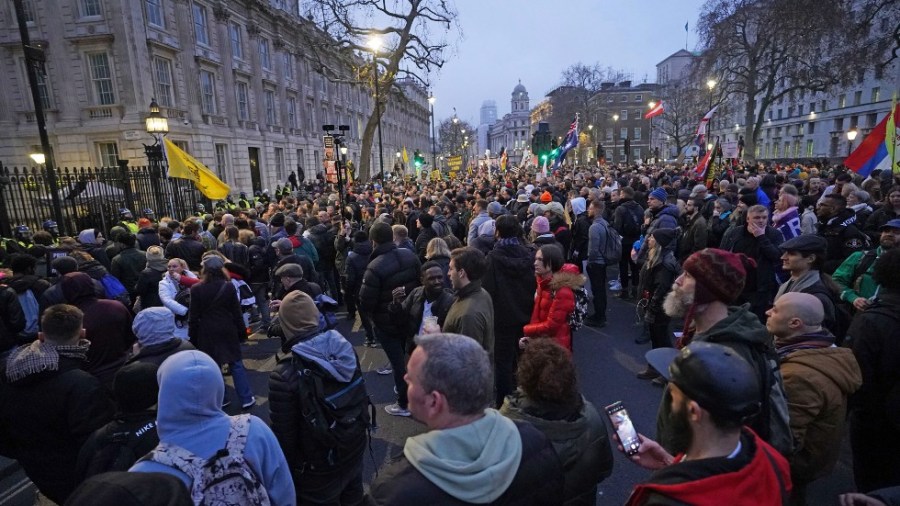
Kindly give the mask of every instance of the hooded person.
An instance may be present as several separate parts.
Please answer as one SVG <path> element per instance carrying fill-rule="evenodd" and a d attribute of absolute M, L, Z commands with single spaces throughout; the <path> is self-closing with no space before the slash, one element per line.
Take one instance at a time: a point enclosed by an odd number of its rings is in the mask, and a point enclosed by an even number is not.
<path fill-rule="evenodd" d="M 587 215 L 587 203 L 584 197 L 576 197 L 570 201 L 571 208 L 574 219 L 571 232 L 572 237 L 572 241 L 568 260 L 577 265 L 584 271 L 586 268 L 585 264 L 587 257 L 588 241 L 588 231 L 592 222 L 591 218 Z M 586 290 L 590 291 L 589 286 Z"/>
<path fill-rule="evenodd" d="M 191 343 L 176 336 L 176 330 L 174 314 L 165 307 L 152 307 L 143 310 L 136 315 L 132 324 L 132 328 L 137 340 L 137 349 L 128 359 L 127 363 L 148 363 L 158 367 L 167 358 L 173 354 L 182 351 L 196 349 Z"/>
<path fill-rule="evenodd" d="M 669 331 L 670 318 L 663 309 L 663 303 L 670 290 L 675 279 L 681 271 L 681 266 L 675 258 L 674 253 L 676 232 L 672 229 L 657 229 L 650 236 L 650 247 L 647 260 L 641 268 L 639 291 L 642 296 L 642 305 L 644 305 L 644 322 L 648 329 L 652 349 L 667 347 L 671 347 L 671 339 Z M 660 386 L 664 384 L 655 370 L 648 365 L 645 370 L 637 374 L 637 378 L 653 380 L 656 385 Z"/>
<path fill-rule="evenodd" d="M 693 254 L 684 262 L 682 275 L 678 276 L 663 304 L 664 313 L 673 318 L 684 317 L 685 327 L 683 334 L 676 342 L 676 348 L 682 348 L 691 342 L 707 342 L 725 345 L 733 350 L 758 371 L 772 371 L 768 374 L 758 373 L 757 381 L 760 386 L 759 401 L 762 407 L 761 414 L 748 426 L 785 456 L 791 453 L 792 443 L 782 378 L 777 369 L 777 362 L 771 336 L 747 304 L 733 307 L 743 290 L 748 268 L 752 268 L 754 261 L 744 255 L 711 248 L 707 248 Z M 671 422 L 671 391 L 667 387 L 657 415 L 657 438 L 665 448 L 671 449 L 678 436 Z"/>
<path fill-rule="evenodd" d="M 138 277 L 135 290 L 136 298 L 134 308 L 135 311 L 152 307 L 158 307 L 163 305 L 159 293 L 159 283 L 167 273 L 167 261 L 165 257 L 163 248 L 159 246 L 149 246 L 145 253 L 146 261 L 146 266 L 141 272 Z"/>
<path fill-rule="evenodd" d="M 437 333 L 417 336 L 416 345 L 408 363 L 409 398 L 411 415 L 425 424 L 428 432 L 407 438 L 402 456 L 383 467 L 370 487 L 368 505 L 473 504 L 514 504 L 523 506 L 549 504 L 558 504 L 563 492 L 563 472 L 561 463 L 549 440 L 529 423 L 514 422 L 488 407 L 494 402 L 492 368 L 487 352 L 474 339 L 458 334 Z"/>
<path fill-rule="evenodd" d="M 84 369 L 99 378 L 104 385 L 111 386 L 115 373 L 125 362 L 135 339 L 131 328 L 132 318 L 130 311 L 119 301 L 97 298 L 93 281 L 90 276 L 82 272 L 65 274 L 61 282 L 62 289 L 66 302 L 79 308 L 84 314 L 83 322 L 86 337 L 91 343 L 87 356 L 88 362 Z"/>
<path fill-rule="evenodd" d="M 357 357 L 352 345 L 336 330 L 325 330 L 324 320 L 309 295 L 300 291 L 293 291 L 282 300 L 278 313 L 282 329 L 286 337 L 281 348 L 285 355 L 278 361 L 269 378 L 269 405 L 272 430 L 283 450 L 295 482 L 298 504 L 358 504 L 363 498 L 362 475 L 362 462 L 367 442 L 366 419 L 357 416 L 353 425 L 361 430 L 342 432 L 346 436 L 333 446 L 324 445 L 303 413 L 303 408 L 297 400 L 316 393 L 307 391 L 309 383 L 300 380 L 300 371 L 310 362 L 329 375 L 334 382 L 352 384 L 354 378 L 362 378 Z"/>
<path fill-rule="evenodd" d="M 77 237 L 80 250 L 89 254 L 107 269 L 111 268 L 111 261 L 103 247 L 104 239 L 100 231 L 93 229 L 85 229 L 80 232 Z"/>
<path fill-rule="evenodd" d="M 265 422 L 253 415 L 245 414 L 232 417 L 220 409 L 225 387 L 220 368 L 208 355 L 196 350 L 177 352 L 165 360 L 157 371 L 159 390 L 157 413 L 157 431 L 160 441 L 156 449 L 128 470 L 132 472 L 158 472 L 176 476 L 190 489 L 193 484 L 193 478 L 175 467 L 158 462 L 165 459 L 163 455 L 177 447 L 201 459 L 208 460 L 216 456 L 226 445 L 232 430 L 245 436 L 241 455 L 258 481 L 270 504 L 296 505 L 294 486 L 285 457 L 274 435 Z"/>
<path fill-rule="evenodd" d="M 79 481 L 101 473 L 113 471 L 127 471 L 139 458 L 155 448 L 159 441 L 156 429 L 156 411 L 153 407 L 157 404 L 158 388 L 156 379 L 157 365 L 150 363 L 133 363 L 122 367 L 115 376 L 113 387 L 113 394 L 118 408 L 114 419 L 94 432 L 82 446 L 78 456 L 76 471 Z"/>

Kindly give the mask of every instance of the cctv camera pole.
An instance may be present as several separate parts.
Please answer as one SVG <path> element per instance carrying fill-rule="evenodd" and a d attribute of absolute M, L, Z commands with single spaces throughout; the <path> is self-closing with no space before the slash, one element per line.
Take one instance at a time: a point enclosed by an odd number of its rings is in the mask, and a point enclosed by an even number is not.
<path fill-rule="evenodd" d="M 49 186 L 53 212 L 53 217 L 57 224 L 61 235 L 67 235 L 66 224 L 63 218 L 53 156 L 46 128 L 43 106 L 37 82 L 37 69 L 39 65 L 42 72 L 45 59 L 44 50 L 40 47 L 31 45 L 24 8 L 22 0 L 13 0 L 26 62 L 26 69 L 35 110 L 35 117 L 39 132 L 42 150 L 45 157 L 45 178 Z"/>

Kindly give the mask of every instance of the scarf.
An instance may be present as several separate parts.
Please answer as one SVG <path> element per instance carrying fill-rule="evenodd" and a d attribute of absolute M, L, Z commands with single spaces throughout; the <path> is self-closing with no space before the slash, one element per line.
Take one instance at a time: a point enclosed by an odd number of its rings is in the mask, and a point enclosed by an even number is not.
<path fill-rule="evenodd" d="M 776 300 L 781 297 L 784 293 L 791 292 L 801 292 L 820 281 L 820 274 L 818 270 L 809 270 L 796 279 L 791 278 L 786 282 L 780 286 L 774 300 Z"/>
<path fill-rule="evenodd" d="M 508 238 L 502 238 L 497 241 L 496 244 L 497 247 L 504 246 L 511 246 L 520 245 L 521 243 L 517 237 L 512 237 Z"/>
<path fill-rule="evenodd" d="M 57 345 L 49 341 L 42 341 L 36 340 L 29 344 L 21 346 L 13 351 L 8 358 L 6 375 L 9 382 L 14 382 L 35 374 L 47 371 L 55 371 L 59 369 L 59 360 L 60 356 L 86 361 L 90 342 L 82 338 L 77 345 Z"/>
<path fill-rule="evenodd" d="M 817 349 L 826 348 L 834 346 L 834 336 L 828 331 L 823 329 L 821 331 L 809 334 L 805 334 L 786 338 L 776 338 L 775 343 L 777 355 L 782 359 L 794 351 L 806 349 Z"/>

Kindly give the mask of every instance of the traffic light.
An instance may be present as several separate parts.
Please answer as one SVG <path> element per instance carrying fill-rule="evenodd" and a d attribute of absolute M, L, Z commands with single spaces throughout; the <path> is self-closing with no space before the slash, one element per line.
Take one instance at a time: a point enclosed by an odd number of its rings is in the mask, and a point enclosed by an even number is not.
<path fill-rule="evenodd" d="M 420 152 L 419 150 L 415 150 L 414 157 L 414 164 L 416 169 L 420 169 L 425 163 L 425 161 L 424 157 Z"/>

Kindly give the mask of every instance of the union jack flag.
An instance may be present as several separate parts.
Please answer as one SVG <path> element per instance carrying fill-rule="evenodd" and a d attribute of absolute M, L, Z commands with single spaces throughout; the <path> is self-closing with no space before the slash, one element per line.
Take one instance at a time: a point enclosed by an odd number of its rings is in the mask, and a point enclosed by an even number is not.
<path fill-rule="evenodd" d="M 557 168 L 565 157 L 568 151 L 578 146 L 578 116 L 576 113 L 576 118 L 571 124 L 563 143 L 559 147 L 560 151 L 554 163 L 554 168 Z"/>

